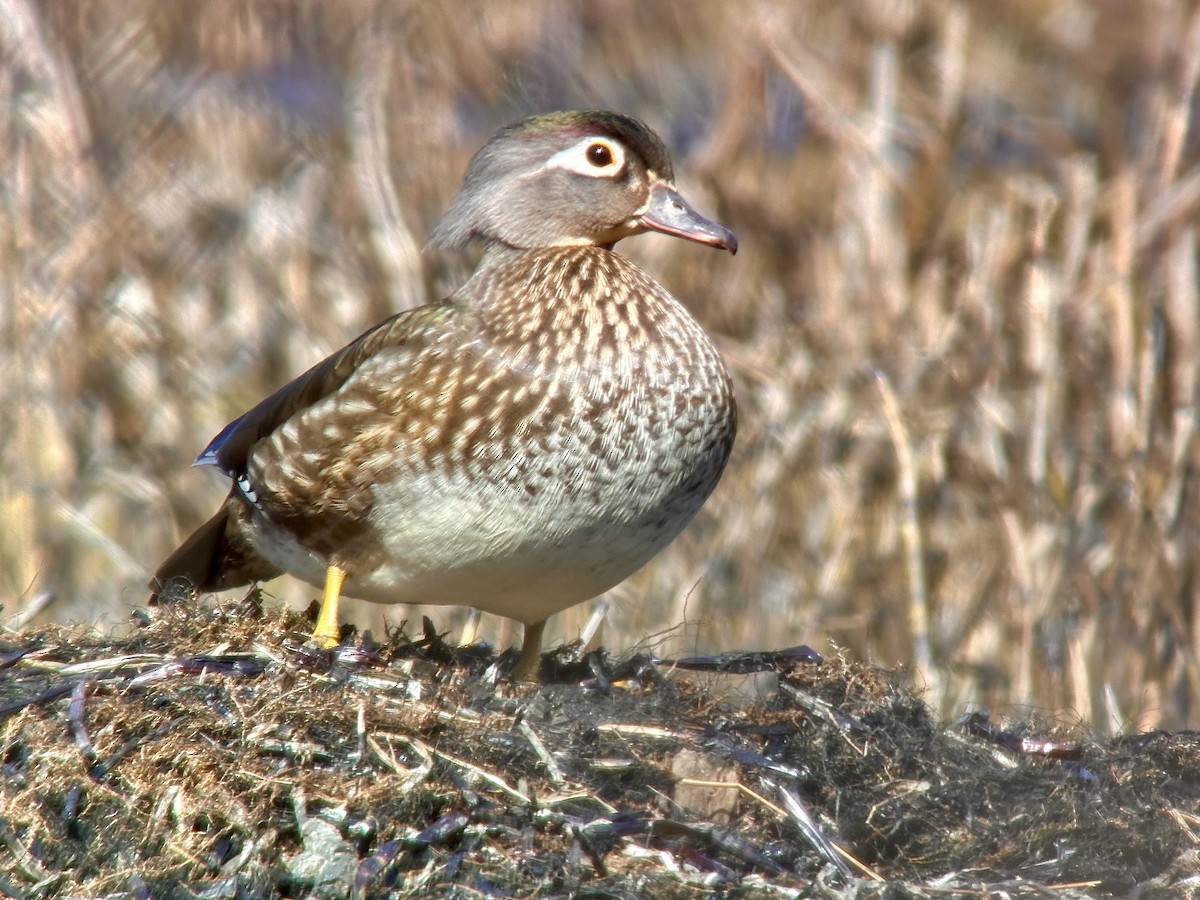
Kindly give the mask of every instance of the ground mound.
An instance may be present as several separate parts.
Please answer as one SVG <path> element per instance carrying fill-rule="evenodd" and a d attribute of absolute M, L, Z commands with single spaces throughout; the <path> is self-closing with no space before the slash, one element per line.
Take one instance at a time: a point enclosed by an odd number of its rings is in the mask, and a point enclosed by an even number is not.
<path fill-rule="evenodd" d="M 452 649 L 427 625 L 423 638 L 352 636 L 330 654 L 304 648 L 305 620 L 293 613 L 263 609 L 254 593 L 239 603 L 180 602 L 146 613 L 130 636 L 118 639 L 54 628 L 16 633 L 0 646 L 0 707 L 4 741 L 0 831 L 0 891 L 10 896 L 125 895 L 154 897 L 367 896 L 699 896 L 926 897 L 987 896 L 1200 896 L 1200 735 L 1159 732 L 1098 740 L 1071 725 L 991 722 L 980 712 L 946 725 L 936 720 L 903 675 L 839 657 L 822 661 L 805 649 L 671 661 L 561 652 L 546 657 L 539 687 L 513 687 L 502 676 L 508 660 L 483 647 Z"/>

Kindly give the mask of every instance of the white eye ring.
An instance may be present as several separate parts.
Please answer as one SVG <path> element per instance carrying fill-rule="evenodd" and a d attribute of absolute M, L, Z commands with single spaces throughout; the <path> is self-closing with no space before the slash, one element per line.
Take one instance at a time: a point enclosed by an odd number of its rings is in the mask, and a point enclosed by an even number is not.
<path fill-rule="evenodd" d="M 547 167 L 560 169 L 591 177 L 612 177 L 624 170 L 626 158 L 624 148 L 619 144 L 606 137 L 590 136 L 565 149 L 554 154 L 547 162 Z"/>

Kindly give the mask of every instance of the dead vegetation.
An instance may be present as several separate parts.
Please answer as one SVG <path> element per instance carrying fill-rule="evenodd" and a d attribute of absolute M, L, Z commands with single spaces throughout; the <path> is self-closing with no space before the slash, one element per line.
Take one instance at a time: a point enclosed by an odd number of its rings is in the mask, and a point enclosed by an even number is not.
<path fill-rule="evenodd" d="M 218 501 L 225 486 L 186 465 L 224 422 L 389 312 L 445 290 L 459 276 L 456 261 L 423 258 L 418 249 L 455 188 L 469 154 L 502 122 L 536 109 L 603 104 L 647 117 L 675 149 L 687 193 L 736 228 L 744 250 L 734 261 L 649 237 L 622 245 L 691 305 L 718 339 L 738 378 L 742 430 L 729 474 L 699 522 L 657 563 L 621 590 L 602 640 L 615 649 L 687 620 L 672 649 L 691 652 L 835 640 L 859 657 L 917 665 L 936 709 L 952 716 L 972 702 L 1070 710 L 1102 731 L 1192 723 L 1198 688 L 1196 398 L 1200 311 L 1196 290 L 1196 144 L 1191 128 L 1200 20 L 1180 4 L 1037 3 L 662 4 L 616 0 L 587 4 L 284 4 L 32 3 L 4 2 L 0 254 L 6 300 L 0 307 L 0 397 L 9 425 L 0 436 L 0 595 L 11 615 L 114 622 L 143 597 L 146 574 Z M 271 590 L 304 605 L 313 591 L 285 580 Z M 564 640 L 577 636 L 584 611 L 557 618 Z M 437 610 L 438 624 L 453 625 L 461 611 Z"/>
<path fill-rule="evenodd" d="M 169 606 L 125 641 L 56 629 L 32 631 L 1 648 L 0 711 L 4 774 L 0 796 L 0 890 L 7 896 L 249 897 L 254 896 L 662 896 L 963 897 L 1199 896 L 1200 738 L 1162 733 L 1098 740 L 1072 724 L 1019 723 L 1003 730 L 978 715 L 944 728 L 898 674 L 837 657 L 818 664 L 803 651 L 659 662 L 561 654 L 545 660 L 542 686 L 513 689 L 497 678 L 504 665 L 484 647 L 451 649 L 432 630 L 414 642 L 394 632 L 382 643 L 355 641 L 330 654 L 303 648 L 306 623 L 290 612 L 264 612 L 254 595 L 242 602 Z M 758 672 L 756 694 L 744 690 L 748 672 Z"/>
<path fill-rule="evenodd" d="M 616 652 L 668 627 L 663 656 L 834 641 L 850 658 L 909 666 L 933 710 L 928 735 L 970 708 L 1074 720 L 1102 735 L 1194 726 L 1200 693 L 1196 396 L 1200 342 L 1196 218 L 1200 148 L 1191 127 L 1200 59 L 1200 13 L 1187 3 L 907 2 L 678 4 L 625 0 L 572 4 L 342 1 L 336 4 L 0 1 L 0 474 L 0 601 L 23 642 L 28 621 L 120 621 L 144 598 L 146 573 L 217 504 L 225 486 L 186 465 L 229 418 L 390 312 L 446 291 L 461 274 L 461 261 L 423 257 L 419 249 L 475 150 L 501 122 L 544 108 L 603 105 L 645 117 L 673 146 L 686 193 L 737 231 L 743 249 L 735 261 L 648 236 L 621 245 L 696 310 L 727 356 L 738 380 L 741 431 L 729 473 L 697 522 L 664 556 L 618 591 L 601 642 Z M 1025 764 L 988 802 L 1044 777 L 1079 805 L 1057 825 L 1084 835 L 1101 808 L 1074 775 Z M 937 774 L 922 768 L 908 799 L 867 804 L 867 824 L 895 806 L 940 819 Z M 1089 752 L 1126 753 L 1134 768 L 1153 754 L 1185 754 L 1187 738 L 1099 740 Z M 116 679 L 85 702 L 90 730 L 108 714 L 118 745 L 126 729 L 104 704 L 153 702 Z M 975 864 L 1011 873 L 1014 860 L 1093 859 L 1043 842 L 1022 855 L 980 843 Z M 113 803 L 96 835 L 123 822 L 129 796 L 159 804 L 162 789 L 119 790 L 89 779 L 89 803 Z M 927 834 L 928 846 L 906 845 L 889 873 L 908 878 L 952 843 Z M 296 841 L 295 797 L 282 791 L 264 821 Z M 210 831 L 190 825 L 164 845 L 201 860 Z M 1179 800 L 1159 806 L 1190 837 L 1195 806 L 1184 778 Z M 61 700 L 7 720 L 63 729 Z M 146 720 L 132 731 L 156 754 L 178 738 Z M 1107 823 L 1145 836 L 1147 810 L 1123 806 Z M 1097 879 L 1121 887 L 1154 876 L 1128 861 L 1125 882 L 1098 862 Z M 283 579 L 270 591 L 302 607 L 314 591 Z M 876 865 L 889 859 L 866 831 L 850 842 Z M 255 679 L 226 674 L 199 691 L 239 691 Z M 66 796 L 32 808 L 57 830 Z M 578 635 L 584 611 L 556 617 L 564 641 Z M 336 718 L 317 746 L 353 739 Z M 270 671 L 317 690 L 284 659 Z M 483 632 L 500 646 L 512 642 L 503 621 Z M 178 725 L 220 759 L 210 733 Z M 462 611 L 435 609 L 438 628 L 452 628 Z M 44 762 L 79 768 L 77 747 Z M 577 864 L 578 845 L 563 840 L 564 871 Z M 160 656 L 200 652 L 159 644 Z M 977 824 L 971 803 L 954 812 Z M 1176 858 L 1164 843 L 1149 858 Z"/>

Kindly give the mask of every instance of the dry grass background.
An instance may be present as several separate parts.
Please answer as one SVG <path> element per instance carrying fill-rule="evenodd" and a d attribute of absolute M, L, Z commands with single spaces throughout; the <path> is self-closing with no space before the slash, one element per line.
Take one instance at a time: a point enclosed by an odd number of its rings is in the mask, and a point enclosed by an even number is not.
<path fill-rule="evenodd" d="M 645 117 L 674 149 L 684 192 L 739 233 L 737 259 L 654 236 L 621 245 L 690 306 L 716 337 L 738 379 L 742 433 L 724 481 L 697 521 L 666 554 L 620 589 L 602 640 L 625 648 L 656 634 L 665 652 L 835 643 L 882 664 L 912 663 L 939 712 L 1027 705 L 1108 728 L 1200 726 L 1200 606 L 1196 402 L 1200 341 L 1196 216 L 1200 195 L 1200 146 L 1190 128 L 1200 59 L 1200 13 L 1186 2 L 968 2 L 688 3 L 606 0 L 578 3 L 263 2 L 0 2 L 0 599 L 7 617 L 121 623 L 156 563 L 219 503 L 226 485 L 187 464 L 230 418 L 385 315 L 450 289 L 462 263 L 422 256 L 420 246 L 455 190 L 469 155 L 504 121 L 542 109 L 601 105 Z M 317 591 L 284 578 L 270 591 L 306 603 Z M 567 640 L 577 634 L 586 609 L 551 622 Z M 413 614 L 350 603 L 370 622 Z M 486 624 L 500 641 L 514 637 L 498 619 Z M 449 627 L 462 613 L 440 609 L 434 620 Z"/>

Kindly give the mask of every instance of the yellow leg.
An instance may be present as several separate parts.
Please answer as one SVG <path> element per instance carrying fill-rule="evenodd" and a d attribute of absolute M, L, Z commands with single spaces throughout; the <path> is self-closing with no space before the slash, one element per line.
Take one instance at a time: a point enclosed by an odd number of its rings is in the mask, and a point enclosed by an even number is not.
<path fill-rule="evenodd" d="M 339 566 L 331 565 L 327 567 L 322 603 L 317 622 L 312 635 L 312 641 L 322 648 L 326 649 L 336 646 L 340 637 L 340 630 L 338 622 L 338 602 L 346 574 Z"/>
<path fill-rule="evenodd" d="M 521 653 L 516 666 L 513 671 L 512 676 L 515 681 L 536 681 L 539 673 L 541 657 L 541 642 L 546 620 L 524 625 L 523 643 Z"/>

